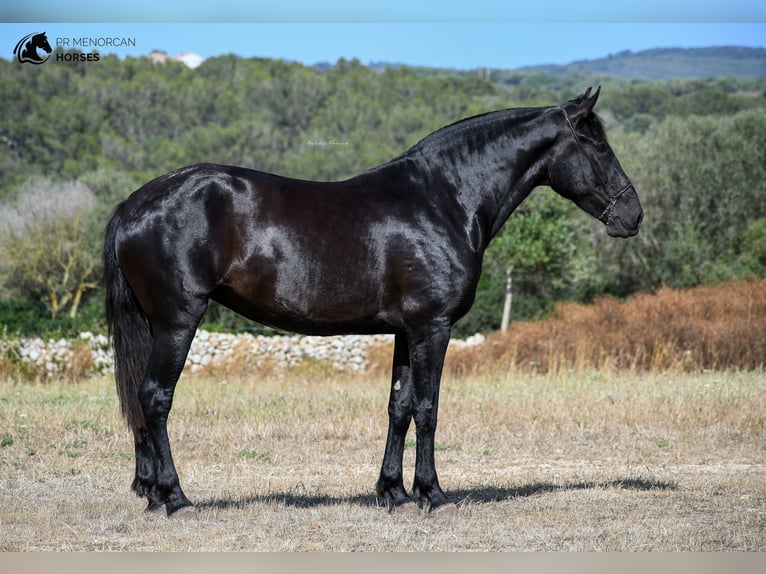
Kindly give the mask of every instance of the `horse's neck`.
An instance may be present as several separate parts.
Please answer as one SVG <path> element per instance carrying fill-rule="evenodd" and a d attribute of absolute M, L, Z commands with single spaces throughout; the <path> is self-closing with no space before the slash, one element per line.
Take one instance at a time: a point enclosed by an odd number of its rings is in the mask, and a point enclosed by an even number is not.
<path fill-rule="evenodd" d="M 480 248 L 484 249 L 510 215 L 536 186 L 545 184 L 547 180 L 547 158 L 555 137 L 555 131 L 547 119 L 546 109 L 526 109 L 498 112 L 479 117 L 474 121 L 468 120 L 452 133 L 435 132 L 433 141 L 423 140 L 420 152 L 432 182 L 443 187 L 445 192 L 454 195 L 470 220 L 480 227 Z"/>

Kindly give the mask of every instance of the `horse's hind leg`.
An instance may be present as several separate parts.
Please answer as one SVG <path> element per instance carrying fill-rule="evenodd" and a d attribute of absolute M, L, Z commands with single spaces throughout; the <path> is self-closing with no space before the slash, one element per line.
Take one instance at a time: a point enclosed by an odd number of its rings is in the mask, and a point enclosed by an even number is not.
<path fill-rule="evenodd" d="M 136 436 L 136 477 L 132 486 L 139 496 L 146 496 L 149 502 L 147 510 L 158 510 L 164 505 L 169 516 L 192 504 L 182 491 L 172 457 L 167 429 L 167 420 L 172 404 L 175 387 L 184 365 L 186 357 L 200 319 L 206 306 L 202 303 L 194 314 L 185 313 L 174 321 L 157 326 L 153 325 L 153 345 L 146 373 L 139 391 L 139 397 L 146 425 L 144 436 Z"/>

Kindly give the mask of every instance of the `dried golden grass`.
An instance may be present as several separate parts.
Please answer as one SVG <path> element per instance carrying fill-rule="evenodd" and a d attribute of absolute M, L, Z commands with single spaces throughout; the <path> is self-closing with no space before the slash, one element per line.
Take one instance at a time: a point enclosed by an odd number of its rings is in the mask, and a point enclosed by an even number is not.
<path fill-rule="evenodd" d="M 199 505 L 196 521 L 181 522 L 143 513 L 144 503 L 129 492 L 134 466 L 130 436 L 120 419 L 112 381 L 103 377 L 78 383 L 15 384 L 0 380 L 0 525 L 0 550 L 249 550 L 283 551 L 604 550 L 766 550 L 765 397 L 762 373 L 571 375 L 546 374 L 446 379 L 442 389 L 436 457 L 442 485 L 459 505 L 459 516 L 446 520 L 424 515 L 397 518 L 376 505 L 372 490 L 379 471 L 386 433 L 387 378 L 359 374 L 323 377 L 281 373 L 228 380 L 182 377 L 168 424 L 176 461 L 186 493 Z M 405 481 L 411 483 L 415 448 L 405 449 Z"/>
<path fill-rule="evenodd" d="M 699 287 L 683 290 L 663 288 L 654 294 L 641 293 L 624 302 L 611 298 L 603 298 L 590 305 L 568 303 L 557 305 L 551 319 L 534 322 L 520 322 L 511 325 L 508 332 L 491 334 L 484 346 L 450 351 L 445 369 L 449 374 L 466 375 L 509 370 L 531 372 L 571 371 L 579 373 L 591 370 L 644 372 L 691 371 L 710 369 L 760 369 L 766 362 L 766 279 L 731 283 L 716 287 Z"/>

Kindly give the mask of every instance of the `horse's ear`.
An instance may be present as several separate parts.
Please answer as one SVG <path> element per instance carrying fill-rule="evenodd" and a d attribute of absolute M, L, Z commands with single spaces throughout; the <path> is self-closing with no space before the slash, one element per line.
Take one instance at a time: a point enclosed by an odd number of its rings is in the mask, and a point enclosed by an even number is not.
<path fill-rule="evenodd" d="M 592 96 L 590 95 L 592 88 L 589 87 L 584 94 L 584 99 L 571 114 L 572 121 L 576 123 L 590 114 L 594 107 L 600 95 L 601 86 L 600 85 Z"/>

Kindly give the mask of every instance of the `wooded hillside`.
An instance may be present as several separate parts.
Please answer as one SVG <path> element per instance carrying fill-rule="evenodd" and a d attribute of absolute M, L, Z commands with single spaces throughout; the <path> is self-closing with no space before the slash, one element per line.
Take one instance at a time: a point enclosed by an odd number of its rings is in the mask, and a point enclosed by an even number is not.
<path fill-rule="evenodd" d="M 663 79 L 688 79 L 726 76 L 745 77 L 761 77 L 766 75 L 766 49 L 735 46 L 722 46 L 702 48 L 659 48 L 634 52 L 627 50 L 598 59 L 578 61 L 563 65 L 535 66 L 520 71 L 560 75 L 579 73 L 598 73 L 628 79 L 658 80 Z"/>
<path fill-rule="evenodd" d="M 556 220 L 556 234 L 545 233 L 541 256 L 515 263 L 513 319 L 541 316 L 556 300 L 589 301 L 601 294 L 622 296 L 663 286 L 690 286 L 766 274 L 766 77 L 745 78 L 725 77 L 659 81 L 625 80 L 589 72 L 564 75 L 502 71 L 462 73 L 394 67 L 377 70 L 345 59 L 324 70 L 276 60 L 228 56 L 209 59 L 193 70 L 177 62 L 154 63 L 146 58 L 102 57 L 99 62 L 68 62 L 31 66 L 0 60 L 0 266 L 0 323 L 9 331 L 65 332 L 83 327 L 96 331 L 103 324 L 98 256 L 103 227 L 113 206 L 146 181 L 183 165 L 199 162 L 235 164 L 301 178 L 330 180 L 348 177 L 394 157 L 435 129 L 464 117 L 506 107 L 560 104 L 600 82 L 603 94 L 597 109 L 605 120 L 613 147 L 640 194 L 645 210 L 643 232 L 628 242 L 607 238 L 601 225 L 546 188 L 538 191 L 514 214 L 496 242 L 517 245 L 539 238 L 542 226 Z M 508 249 L 488 252 L 474 310 L 457 326 L 457 336 L 497 329 L 501 317 Z M 208 327 L 240 329 L 248 323 L 216 306 L 208 312 Z"/>

